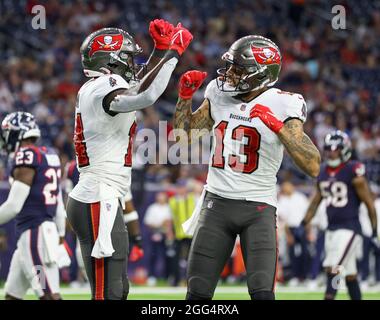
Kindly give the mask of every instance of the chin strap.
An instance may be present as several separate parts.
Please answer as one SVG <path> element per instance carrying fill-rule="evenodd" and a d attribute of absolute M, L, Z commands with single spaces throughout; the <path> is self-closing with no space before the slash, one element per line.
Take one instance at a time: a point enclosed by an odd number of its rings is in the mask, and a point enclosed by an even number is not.
<path fill-rule="evenodd" d="M 338 167 L 341 163 L 342 163 L 344 162 L 340 159 L 336 159 L 332 160 L 327 160 L 327 163 L 329 167 L 334 168 Z"/>

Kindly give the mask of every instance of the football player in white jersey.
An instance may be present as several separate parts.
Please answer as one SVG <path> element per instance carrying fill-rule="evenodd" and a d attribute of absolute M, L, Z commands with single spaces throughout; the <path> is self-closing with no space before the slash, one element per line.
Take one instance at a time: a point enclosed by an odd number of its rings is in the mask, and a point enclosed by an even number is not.
<path fill-rule="evenodd" d="M 227 62 L 227 67 L 218 70 L 219 77 L 209 83 L 205 92 L 205 100 L 196 111 L 192 113 L 192 96 L 205 78 L 205 74 L 199 71 L 189 71 L 180 78 L 179 95 L 174 118 L 174 128 L 186 130 L 190 140 L 200 137 L 196 130 L 203 129 L 212 130 L 213 142 L 205 195 L 196 226 L 189 259 L 187 299 L 211 299 L 221 272 L 232 251 L 237 234 L 239 235 L 247 274 L 247 283 L 251 298 L 258 300 L 275 298 L 274 292 L 277 266 L 276 215 L 276 176 L 281 164 L 285 148 L 296 164 L 307 174 L 313 177 L 318 176 L 320 165 L 320 153 L 303 130 L 303 123 L 306 119 L 306 105 L 303 97 L 299 94 L 285 92 L 272 87 L 278 79 L 282 58 L 279 48 L 270 40 L 260 36 L 250 35 L 237 40 L 221 58 Z"/>
<path fill-rule="evenodd" d="M 77 165 L 80 173 L 79 182 L 69 194 L 67 208 L 68 219 L 79 240 L 86 271 L 91 286 L 92 298 L 96 300 L 111 299 L 126 299 L 129 289 L 126 271 L 128 244 L 128 236 L 123 220 L 122 200 L 130 187 L 132 148 L 131 144 L 136 127 L 135 118 L 135 111 L 152 105 L 165 90 L 179 58 L 187 48 L 193 38 L 190 32 L 180 24 L 175 27 L 167 21 L 156 19 L 150 23 L 149 32 L 155 44 L 155 48 L 146 66 L 147 74 L 137 71 L 137 66 L 134 62 L 134 57 L 142 51 L 131 35 L 123 30 L 115 28 L 103 28 L 89 35 L 84 41 L 80 49 L 85 76 L 92 78 L 82 86 L 78 94 L 75 115 L 75 130 L 74 141 Z"/>

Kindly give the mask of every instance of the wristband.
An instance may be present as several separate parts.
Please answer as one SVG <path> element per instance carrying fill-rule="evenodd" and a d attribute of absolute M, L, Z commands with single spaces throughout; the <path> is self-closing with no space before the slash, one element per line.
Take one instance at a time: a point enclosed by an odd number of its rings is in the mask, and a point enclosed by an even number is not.
<path fill-rule="evenodd" d="M 138 214 L 136 210 L 133 211 L 123 215 L 124 223 L 126 224 L 132 221 L 138 220 Z"/>

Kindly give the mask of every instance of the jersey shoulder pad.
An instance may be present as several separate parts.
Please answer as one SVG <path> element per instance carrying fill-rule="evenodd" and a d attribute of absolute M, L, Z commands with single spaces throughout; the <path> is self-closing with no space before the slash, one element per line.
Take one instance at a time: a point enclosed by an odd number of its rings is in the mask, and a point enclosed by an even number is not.
<path fill-rule="evenodd" d="M 349 163 L 354 177 L 356 177 L 365 176 L 366 170 L 365 166 L 362 162 L 358 161 L 352 161 L 350 162 Z"/>
<path fill-rule="evenodd" d="M 108 94 L 114 91 L 119 89 L 123 89 L 127 90 L 129 88 L 129 84 L 120 76 L 116 74 L 108 74 L 110 75 L 105 75 L 98 77 L 95 81 L 93 85 L 94 94 L 97 98 L 101 98 L 102 99 Z"/>
<path fill-rule="evenodd" d="M 279 99 L 280 99 L 284 109 L 285 113 L 285 120 L 288 119 L 296 118 L 305 123 L 307 116 L 307 107 L 304 98 L 301 94 L 290 92 L 284 91 L 277 89 L 275 89 Z"/>
<path fill-rule="evenodd" d="M 27 167 L 36 168 L 41 164 L 43 160 L 43 156 L 42 152 L 39 147 L 33 146 L 29 146 L 27 147 L 23 147 L 18 150 L 15 154 L 13 162 L 13 168 L 20 167 Z"/>
<path fill-rule="evenodd" d="M 204 98 L 207 99 L 214 99 L 217 93 L 218 87 L 217 89 L 216 79 L 212 79 L 214 80 L 210 81 L 206 88 L 204 95 Z"/>
<path fill-rule="evenodd" d="M 43 152 L 47 162 L 47 165 L 53 167 L 61 167 L 61 162 L 59 156 L 57 152 L 54 148 L 44 148 Z"/>

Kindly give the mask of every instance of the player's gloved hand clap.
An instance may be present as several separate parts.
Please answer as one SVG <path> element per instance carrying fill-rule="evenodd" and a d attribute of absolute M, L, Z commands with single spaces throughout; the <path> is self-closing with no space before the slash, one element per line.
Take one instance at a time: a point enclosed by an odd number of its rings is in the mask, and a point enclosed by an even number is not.
<path fill-rule="evenodd" d="M 271 109 L 267 107 L 260 104 L 256 104 L 251 110 L 250 115 L 251 119 L 257 117 L 271 130 L 277 134 L 282 128 L 284 125 L 284 123 L 278 119 L 276 117 L 273 113 Z"/>
<path fill-rule="evenodd" d="M 193 95 L 199 88 L 200 87 L 207 76 L 207 72 L 203 72 L 195 70 L 190 70 L 192 71 L 188 71 L 181 76 L 179 83 L 179 97 L 182 99 L 191 99 Z"/>
<path fill-rule="evenodd" d="M 184 54 L 183 53 L 187 48 L 191 42 L 193 38 L 193 36 L 190 32 L 190 31 L 183 27 L 181 23 L 178 23 L 178 24 L 174 29 L 172 34 L 171 41 L 169 49 L 172 50 L 176 50 L 180 56 L 181 55 Z"/>
<path fill-rule="evenodd" d="M 172 39 L 174 28 L 172 24 L 165 20 L 161 19 L 156 19 L 152 21 L 151 20 L 149 27 L 149 32 L 154 42 L 155 46 L 156 49 L 163 50 L 168 50 L 170 46 Z"/>
<path fill-rule="evenodd" d="M 135 262 L 143 258 L 144 254 L 144 251 L 142 247 L 142 239 L 141 235 L 137 235 L 135 236 L 131 236 L 130 240 L 132 245 L 131 252 L 130 251 L 129 261 L 134 262 Z"/>

